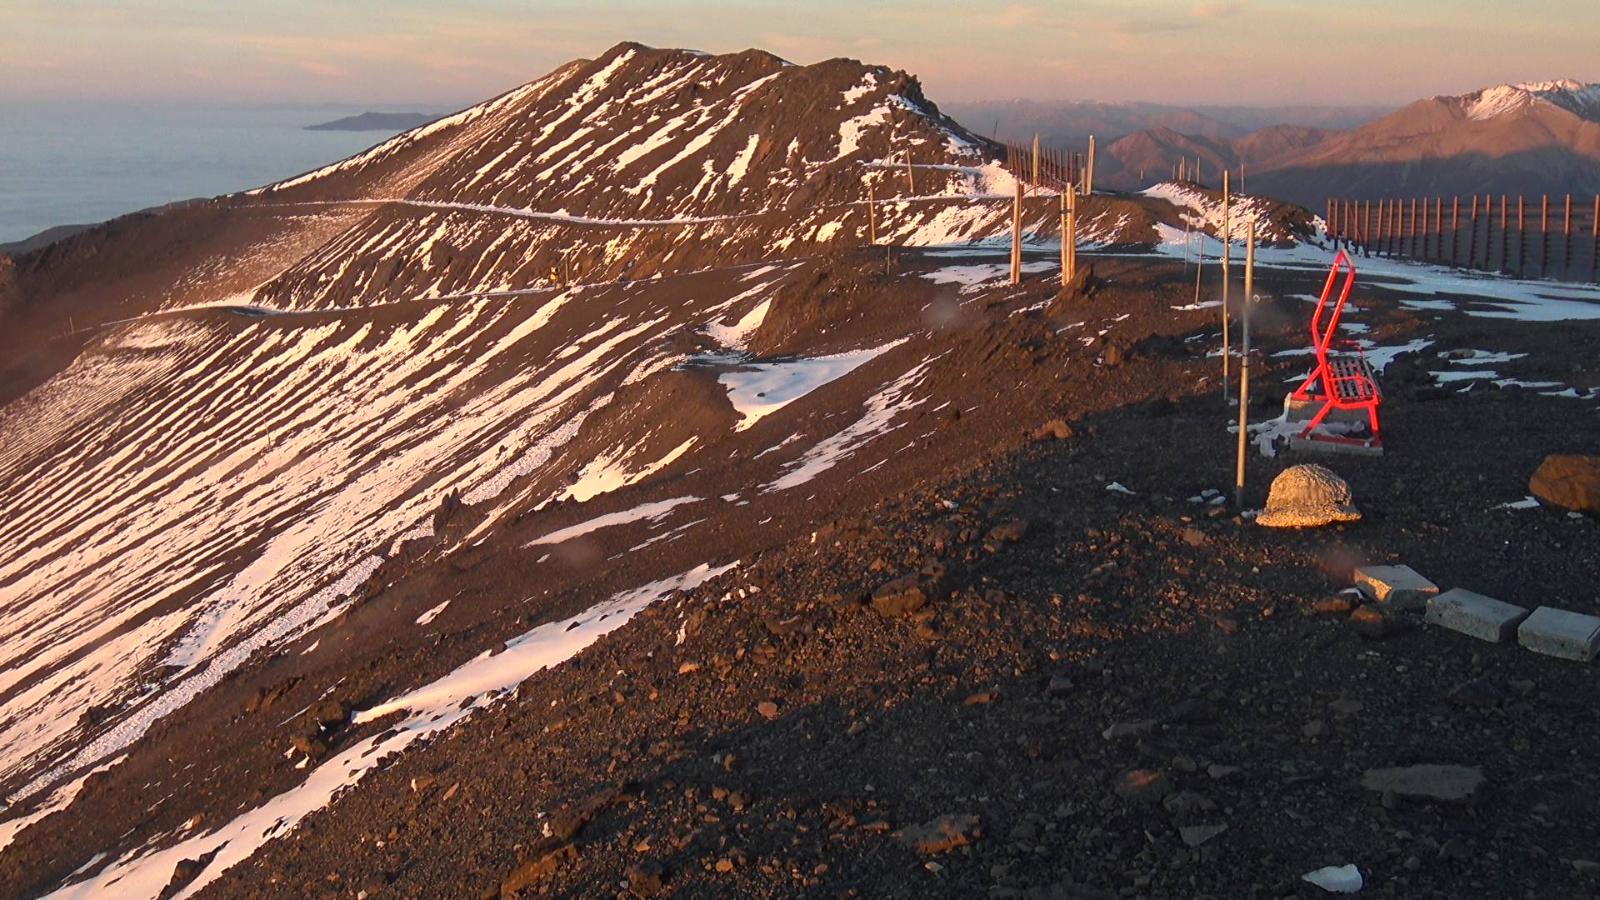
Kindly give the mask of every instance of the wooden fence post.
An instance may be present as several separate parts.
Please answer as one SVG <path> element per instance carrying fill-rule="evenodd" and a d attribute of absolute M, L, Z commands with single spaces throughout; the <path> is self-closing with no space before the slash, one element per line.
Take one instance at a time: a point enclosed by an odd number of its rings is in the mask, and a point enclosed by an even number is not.
<path fill-rule="evenodd" d="M 1501 263 L 1498 267 L 1494 267 L 1494 271 L 1499 272 L 1506 271 L 1506 250 L 1509 250 L 1510 232 L 1505 231 L 1507 218 L 1510 214 L 1510 209 L 1506 201 L 1506 195 L 1501 194 Z"/>
<path fill-rule="evenodd" d="M 1362 252 L 1367 256 L 1373 255 L 1373 202 L 1369 200 L 1362 200 Z"/>
<path fill-rule="evenodd" d="M 1541 200 L 1540 245 L 1540 259 L 1539 278 L 1548 278 L 1549 258 L 1549 197 L 1546 193 Z"/>
<path fill-rule="evenodd" d="M 906 172 L 908 183 L 908 188 L 909 196 L 916 197 L 916 190 L 914 181 L 913 162 L 912 152 L 908 150 L 906 156 Z"/>
<path fill-rule="evenodd" d="M 1414 197 L 1410 199 L 1410 209 L 1409 236 L 1407 243 L 1406 255 L 1412 258 L 1417 257 L 1417 227 L 1418 223 L 1417 218 L 1417 199 Z"/>
<path fill-rule="evenodd" d="M 1010 266 L 1010 280 L 1013 285 L 1020 283 L 1021 277 L 1021 239 L 1022 217 L 1022 203 L 1024 195 L 1024 187 L 1021 179 L 1016 179 L 1012 227 L 1012 240 Z"/>
<path fill-rule="evenodd" d="M 1466 267 L 1470 269 L 1477 268 L 1477 261 L 1479 202 L 1480 198 L 1474 193 L 1472 200 L 1470 219 L 1469 258 Z"/>
<path fill-rule="evenodd" d="M 1095 172 L 1096 144 L 1095 138 L 1093 134 L 1089 135 L 1087 168 L 1085 186 L 1085 196 L 1092 195 L 1094 189 L 1093 185 Z"/>
<path fill-rule="evenodd" d="M 1040 154 L 1041 150 L 1039 136 L 1037 131 L 1033 138 L 1032 148 L 1031 185 L 1036 188 L 1040 185 Z"/>
<path fill-rule="evenodd" d="M 1381 257 L 1383 251 L 1383 246 L 1385 227 L 1385 218 L 1386 210 L 1384 197 L 1377 201 L 1376 215 L 1374 221 L 1374 232 L 1373 236 L 1374 246 L 1374 252 Z"/>
<path fill-rule="evenodd" d="M 1434 240 L 1434 263 L 1442 263 L 1445 258 L 1445 199 L 1441 197 L 1434 197 L 1434 226 L 1438 233 Z"/>
<path fill-rule="evenodd" d="M 1518 254 L 1517 276 L 1521 278 L 1526 276 L 1527 250 L 1525 206 L 1525 198 L 1519 194 L 1517 210 Z"/>
<path fill-rule="evenodd" d="M 1592 223 L 1593 252 L 1591 258 L 1590 281 L 1600 281 L 1600 193 L 1594 197 L 1594 205 Z"/>
<path fill-rule="evenodd" d="M 1459 216 L 1460 206 L 1459 195 L 1452 197 L 1451 235 L 1449 264 L 1453 267 L 1457 267 L 1459 263 L 1458 251 L 1459 247 Z"/>
<path fill-rule="evenodd" d="M 1572 197 L 1569 192 L 1565 198 L 1565 205 L 1563 235 L 1563 247 L 1561 273 L 1562 280 L 1570 279 L 1571 258 Z"/>
<path fill-rule="evenodd" d="M 1389 244 L 1389 255 L 1393 257 L 1401 254 L 1403 245 L 1400 240 L 1403 234 L 1404 224 L 1404 216 L 1403 199 L 1395 199 L 1390 202 L 1391 216 L 1391 236 Z"/>
<path fill-rule="evenodd" d="M 1484 249 L 1483 258 L 1483 269 L 1487 271 L 1493 271 L 1492 261 L 1493 241 L 1493 221 L 1494 199 L 1492 194 L 1485 194 L 1485 203 Z"/>
<path fill-rule="evenodd" d="M 1331 243 L 1337 248 L 1337 243 L 1335 238 L 1334 213 L 1335 203 L 1334 199 L 1330 196 L 1327 201 L 1326 215 L 1325 218 L 1326 231 Z"/>

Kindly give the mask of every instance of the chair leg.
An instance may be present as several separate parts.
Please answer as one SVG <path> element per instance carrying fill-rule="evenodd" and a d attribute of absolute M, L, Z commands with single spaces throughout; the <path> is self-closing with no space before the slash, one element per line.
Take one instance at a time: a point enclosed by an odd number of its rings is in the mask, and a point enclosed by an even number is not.
<path fill-rule="evenodd" d="M 1334 408 L 1334 404 L 1331 400 L 1324 404 L 1315 416 L 1305 427 L 1302 431 L 1300 436 L 1304 438 L 1308 437 L 1323 421 Z"/>

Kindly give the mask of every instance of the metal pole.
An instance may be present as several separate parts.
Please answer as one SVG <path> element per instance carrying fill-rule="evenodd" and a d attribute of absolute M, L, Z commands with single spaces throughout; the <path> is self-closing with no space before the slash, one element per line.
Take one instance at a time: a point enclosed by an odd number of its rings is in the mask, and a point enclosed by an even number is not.
<path fill-rule="evenodd" d="M 1223 208 L 1222 239 L 1223 243 L 1221 256 L 1222 294 L 1221 312 L 1222 324 L 1222 377 L 1223 395 L 1226 401 L 1230 394 L 1229 381 L 1230 332 L 1228 303 L 1229 299 L 1229 270 L 1231 251 L 1231 237 L 1229 171 L 1225 167 L 1222 174 Z"/>
<path fill-rule="evenodd" d="M 1066 191 L 1059 194 L 1060 206 L 1060 259 L 1062 288 L 1066 289 L 1070 282 L 1072 275 L 1070 268 L 1069 251 L 1069 238 L 1068 201 Z"/>
<path fill-rule="evenodd" d="M 869 225 L 869 244 L 874 245 L 878 244 L 877 233 L 875 194 L 873 183 L 869 180 L 867 185 L 868 199 Z"/>
<path fill-rule="evenodd" d="M 1246 452 L 1248 437 L 1249 372 L 1250 368 L 1250 315 L 1254 297 L 1253 290 L 1253 270 L 1255 258 L 1256 222 L 1252 218 L 1247 231 L 1244 307 L 1242 312 L 1243 348 L 1239 402 L 1240 410 L 1236 462 L 1234 507 L 1242 509 L 1245 482 Z"/>

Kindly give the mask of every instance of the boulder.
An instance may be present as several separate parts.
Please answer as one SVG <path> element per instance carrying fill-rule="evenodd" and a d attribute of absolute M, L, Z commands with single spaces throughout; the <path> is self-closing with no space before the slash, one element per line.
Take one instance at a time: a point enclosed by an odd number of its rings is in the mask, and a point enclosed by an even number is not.
<path fill-rule="evenodd" d="M 1256 518 L 1256 524 L 1267 527 L 1314 527 L 1361 519 L 1361 513 L 1353 506 L 1351 492 L 1347 483 L 1333 472 L 1317 464 L 1302 464 L 1287 468 L 1272 481 L 1265 510 Z"/>
<path fill-rule="evenodd" d="M 1529 480 L 1529 492 L 1546 505 L 1600 516 L 1600 456 L 1586 455 L 1558 455 L 1548 455 Z"/>

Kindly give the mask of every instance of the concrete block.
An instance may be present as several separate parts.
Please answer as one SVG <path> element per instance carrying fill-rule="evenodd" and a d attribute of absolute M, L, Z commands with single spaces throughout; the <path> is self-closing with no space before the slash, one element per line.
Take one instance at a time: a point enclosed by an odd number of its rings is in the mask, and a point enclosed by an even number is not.
<path fill-rule="evenodd" d="M 1502 642 L 1512 638 L 1517 626 L 1530 614 L 1527 609 L 1460 588 L 1456 588 L 1427 599 L 1425 621 L 1489 642 Z"/>
<path fill-rule="evenodd" d="M 1428 598 L 1440 592 L 1437 586 L 1408 566 L 1402 565 L 1388 565 L 1358 567 L 1354 573 L 1355 586 L 1370 599 L 1394 609 L 1420 609 L 1426 605 Z"/>
<path fill-rule="evenodd" d="M 1540 606 L 1526 618 L 1518 628 L 1518 641 L 1525 648 L 1548 655 L 1585 662 L 1592 661 L 1600 651 L 1600 617 L 1550 607 Z"/>
<path fill-rule="evenodd" d="M 1322 400 L 1298 400 L 1291 391 L 1284 398 L 1283 408 L 1289 422 L 1304 422 L 1314 418 L 1324 405 Z M 1335 408 L 1325 417 L 1324 422 L 1364 425 L 1369 423 L 1368 413 L 1363 410 L 1348 410 Z"/>

